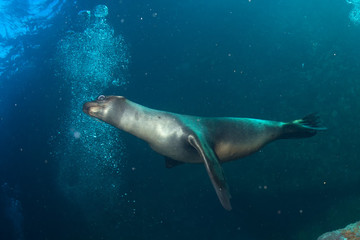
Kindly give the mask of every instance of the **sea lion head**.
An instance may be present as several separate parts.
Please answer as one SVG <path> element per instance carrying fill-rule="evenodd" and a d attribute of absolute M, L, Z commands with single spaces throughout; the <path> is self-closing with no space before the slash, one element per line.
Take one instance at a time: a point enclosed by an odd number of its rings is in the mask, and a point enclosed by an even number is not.
<path fill-rule="evenodd" d="M 101 95 L 95 100 L 90 102 L 86 102 L 83 106 L 83 112 L 92 117 L 94 117 L 103 121 L 110 123 L 109 121 L 111 121 L 114 116 L 112 116 L 114 112 L 113 110 L 120 111 L 118 110 L 122 111 L 119 108 L 126 99 L 124 97 L 120 96 L 109 96 Z"/>

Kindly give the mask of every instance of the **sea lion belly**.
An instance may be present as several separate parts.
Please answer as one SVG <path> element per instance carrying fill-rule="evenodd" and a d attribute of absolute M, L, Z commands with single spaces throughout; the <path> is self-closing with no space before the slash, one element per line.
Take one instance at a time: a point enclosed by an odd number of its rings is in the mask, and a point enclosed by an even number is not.
<path fill-rule="evenodd" d="M 254 119 L 242 118 L 212 118 L 210 119 L 205 119 L 203 123 L 209 131 L 210 141 L 213 142 L 213 147 L 216 154 L 221 162 L 225 162 L 235 160 L 246 156 L 257 151 L 268 143 L 274 140 L 279 136 L 281 129 L 281 123 L 272 121 Z"/>

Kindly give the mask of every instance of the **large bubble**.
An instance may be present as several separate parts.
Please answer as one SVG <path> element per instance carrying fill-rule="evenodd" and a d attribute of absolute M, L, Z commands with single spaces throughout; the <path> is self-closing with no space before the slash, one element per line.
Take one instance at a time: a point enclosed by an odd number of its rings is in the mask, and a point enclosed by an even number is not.
<path fill-rule="evenodd" d="M 349 4 L 353 5 L 353 8 L 349 14 L 349 17 L 352 22 L 357 25 L 360 24 L 360 0 L 346 0 Z"/>
<path fill-rule="evenodd" d="M 60 68 L 60 77 L 64 79 L 70 90 L 71 98 L 68 102 L 68 107 L 63 116 L 63 123 L 59 128 L 57 139 L 56 155 L 59 160 L 59 184 L 68 197 L 84 206 L 92 201 L 93 205 L 105 202 L 109 207 L 116 202 L 119 195 L 123 194 L 121 187 L 121 176 L 123 164 L 123 153 L 125 149 L 117 129 L 86 116 L 82 111 L 82 106 L 84 102 L 94 99 L 111 86 L 120 87 L 126 83 L 124 74 L 127 70 L 128 64 L 127 47 L 121 35 L 116 36 L 113 29 L 104 21 L 96 21 L 96 17 L 89 11 L 81 11 L 78 16 L 83 23 L 82 31 L 69 31 L 65 37 L 58 44 L 57 58 Z M 95 9 L 108 9 L 103 4 Z M 92 196 L 90 201 L 88 196 Z"/>
<path fill-rule="evenodd" d="M 102 18 L 106 17 L 108 14 L 108 10 L 107 6 L 103 5 L 99 5 L 95 7 L 94 13 L 95 17 Z"/>

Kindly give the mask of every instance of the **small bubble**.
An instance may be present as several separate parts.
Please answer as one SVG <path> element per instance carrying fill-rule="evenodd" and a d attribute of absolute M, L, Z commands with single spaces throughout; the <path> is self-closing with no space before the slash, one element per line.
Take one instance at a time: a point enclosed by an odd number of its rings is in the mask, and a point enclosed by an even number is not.
<path fill-rule="evenodd" d="M 75 130 L 74 134 L 73 134 L 75 139 L 79 139 L 81 136 L 80 132 L 76 131 Z"/>

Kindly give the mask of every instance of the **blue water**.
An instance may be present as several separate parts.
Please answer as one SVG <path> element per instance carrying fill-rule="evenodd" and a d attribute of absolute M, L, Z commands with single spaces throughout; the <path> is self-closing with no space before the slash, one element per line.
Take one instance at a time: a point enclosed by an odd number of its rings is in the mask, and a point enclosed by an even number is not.
<path fill-rule="evenodd" d="M 248 0 L 216 1 L 167 1 L 163 0 L 81 1 L 52 0 L 32 1 L 1 0 L 0 6 L 0 239 L 199 239 L 288 240 L 315 239 L 323 233 L 360 220 L 359 130 L 360 106 L 360 0 L 319 1 Z M 233 211 L 228 212 L 221 207 L 203 165 L 187 164 L 170 169 L 165 169 L 163 157 L 155 153 L 141 140 L 88 117 L 82 111 L 82 104 L 102 94 L 121 95 L 146 106 L 178 113 L 205 116 L 232 116 L 288 121 L 318 111 L 329 130 L 309 139 L 279 141 L 271 144 L 251 156 L 223 165 L 232 196 Z"/>

